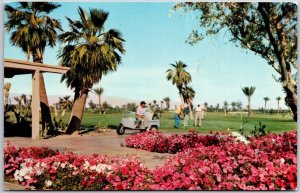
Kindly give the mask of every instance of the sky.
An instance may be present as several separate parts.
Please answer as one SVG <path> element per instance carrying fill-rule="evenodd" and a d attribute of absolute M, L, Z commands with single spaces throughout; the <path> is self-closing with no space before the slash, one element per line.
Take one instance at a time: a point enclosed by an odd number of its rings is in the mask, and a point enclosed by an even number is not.
<path fill-rule="evenodd" d="M 124 45 L 126 52 L 122 57 L 122 62 L 117 71 L 104 76 L 98 85 L 96 83 L 94 87 L 103 86 L 105 96 L 121 97 L 136 100 L 143 100 L 150 102 L 155 99 L 159 101 L 168 96 L 174 101 L 180 101 L 177 88 L 166 80 L 166 70 L 170 68 L 170 64 L 180 60 L 188 65 L 187 70 L 192 76 L 191 86 L 197 92 L 193 103 L 200 104 L 207 103 L 214 106 L 218 103 L 222 106 L 224 101 L 242 101 L 243 107 L 247 107 L 247 99 L 241 88 L 247 86 L 255 86 L 256 90 L 252 97 L 252 108 L 260 108 L 264 106 L 264 96 L 271 99 L 268 103 L 269 108 L 277 109 L 276 97 L 284 98 L 285 94 L 280 83 L 276 82 L 272 76 L 276 72 L 261 57 L 249 51 L 237 47 L 229 41 L 230 37 L 228 32 L 224 32 L 215 36 L 209 36 L 194 46 L 188 45 L 185 41 L 193 29 L 199 29 L 195 13 L 182 14 L 181 12 L 170 12 L 174 3 L 164 2 L 157 3 L 141 2 L 73 2 L 62 2 L 60 7 L 53 11 L 50 16 L 60 21 L 64 30 L 69 30 L 65 15 L 72 19 L 79 19 L 77 11 L 78 5 L 85 9 L 99 8 L 109 12 L 109 16 L 105 26 L 105 30 L 115 28 L 120 31 L 126 41 Z M 67 87 L 65 83 L 60 83 L 61 74 L 44 74 L 47 94 L 56 96 L 73 95 L 73 91 Z M 31 75 L 20 75 L 3 81 L 12 83 L 11 93 L 22 94 L 31 94 Z M 18 48 L 12 46 L 9 42 L 9 32 L 4 32 L 4 57 L 16 59 L 26 60 L 26 55 Z M 46 47 L 44 55 L 44 64 L 60 65 L 56 55 L 61 47 L 58 43 L 54 48 Z M 286 109 L 285 103 L 281 100 L 280 107 Z"/>

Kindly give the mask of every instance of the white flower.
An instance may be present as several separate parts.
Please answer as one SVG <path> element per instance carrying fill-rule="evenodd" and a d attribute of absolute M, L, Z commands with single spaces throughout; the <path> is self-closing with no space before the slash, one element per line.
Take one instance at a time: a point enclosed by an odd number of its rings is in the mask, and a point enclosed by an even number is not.
<path fill-rule="evenodd" d="M 96 170 L 97 166 L 96 168 L 96 165 L 92 165 L 94 166 L 90 166 L 90 170 Z"/>
<path fill-rule="evenodd" d="M 45 181 L 46 186 L 49 187 L 52 185 L 52 181 L 50 180 L 46 180 L 48 181 Z"/>
<path fill-rule="evenodd" d="M 231 132 L 231 134 L 229 135 L 236 137 L 235 141 L 239 141 L 245 143 L 245 144 L 249 144 L 250 142 L 243 136 L 239 133 L 237 132 Z"/>
<path fill-rule="evenodd" d="M 20 170 L 16 170 L 14 174 L 14 176 L 15 180 L 20 181 L 21 181 L 20 174 L 19 176 Z"/>
<path fill-rule="evenodd" d="M 99 172 L 104 172 L 109 171 L 113 168 L 109 165 L 105 164 L 98 164 L 96 167 L 96 172 L 101 173 Z"/>
<path fill-rule="evenodd" d="M 43 169 L 39 169 L 39 171 L 38 169 L 36 173 L 39 177 L 43 172 Z"/>
<path fill-rule="evenodd" d="M 284 160 L 286 159 L 282 158 L 280 159 L 281 163 L 284 163 L 286 161 Z"/>
<path fill-rule="evenodd" d="M 83 164 L 85 170 L 87 170 L 89 168 L 90 164 L 88 161 L 84 161 L 86 162 Z"/>
<path fill-rule="evenodd" d="M 61 168 L 65 168 L 66 164 L 65 163 L 61 163 L 60 167 L 61 165 Z"/>
<path fill-rule="evenodd" d="M 44 163 L 41 164 L 42 167 L 46 167 L 46 164 Z"/>

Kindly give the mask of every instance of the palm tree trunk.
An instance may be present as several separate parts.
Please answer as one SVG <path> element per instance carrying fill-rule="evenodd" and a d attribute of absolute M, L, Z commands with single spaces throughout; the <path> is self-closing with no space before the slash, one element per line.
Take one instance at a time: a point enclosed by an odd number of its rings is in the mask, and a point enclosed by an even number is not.
<path fill-rule="evenodd" d="M 85 89 L 81 91 L 77 90 L 75 90 L 75 94 L 73 106 L 71 115 L 70 119 L 66 132 L 67 134 L 71 134 L 78 130 L 79 130 L 85 107 L 86 101 L 88 94 L 89 90 L 87 89 Z"/>
<path fill-rule="evenodd" d="M 64 117 L 66 109 L 67 108 L 64 108 L 61 114 L 62 117 Z"/>
<path fill-rule="evenodd" d="M 48 100 L 45 85 L 43 75 L 43 73 L 40 73 L 40 92 L 39 90 L 40 98 L 41 116 L 42 118 L 42 130 L 44 134 L 45 129 L 47 130 L 46 134 L 49 135 L 54 135 L 54 128 L 52 122 L 50 110 L 48 102 Z"/>
<path fill-rule="evenodd" d="M 100 114 L 102 114 L 102 110 L 101 99 L 101 95 L 99 95 L 99 110 Z"/>
<path fill-rule="evenodd" d="M 265 109 L 266 111 L 266 107 L 267 101 L 265 101 Z"/>
<path fill-rule="evenodd" d="M 278 101 L 278 112 L 277 112 L 279 116 L 279 99 Z"/>
<path fill-rule="evenodd" d="M 191 102 L 189 102 L 189 109 L 190 119 L 193 120 L 194 120 L 193 112 L 191 106 Z"/>
<path fill-rule="evenodd" d="M 98 95 L 98 105 L 99 113 L 101 114 L 102 113 L 101 110 L 101 95 Z"/>
<path fill-rule="evenodd" d="M 248 117 L 250 117 L 251 113 L 251 98 L 249 95 L 248 100 Z"/>
<path fill-rule="evenodd" d="M 182 105 L 184 105 L 184 99 L 182 94 L 180 94 L 181 102 Z"/>

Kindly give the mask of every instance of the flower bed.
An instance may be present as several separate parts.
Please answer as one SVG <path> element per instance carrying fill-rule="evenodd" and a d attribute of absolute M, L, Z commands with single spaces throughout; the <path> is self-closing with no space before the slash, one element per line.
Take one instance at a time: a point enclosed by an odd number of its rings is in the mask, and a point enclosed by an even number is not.
<path fill-rule="evenodd" d="M 60 190 L 277 190 L 296 189 L 297 183 L 297 132 L 290 132 L 278 135 L 272 134 L 262 137 L 251 137 L 248 144 L 236 141 L 234 137 L 214 135 L 210 136 L 199 136 L 194 132 L 184 135 L 176 135 L 166 136 L 159 132 L 150 131 L 132 136 L 126 140 L 128 146 L 145 149 L 151 151 L 177 153 L 169 158 L 165 165 L 152 170 L 143 167 L 138 159 L 134 157 L 123 158 L 119 157 L 111 157 L 100 155 L 79 156 L 70 152 L 64 153 L 43 148 L 16 148 L 8 143 L 4 151 L 4 173 L 7 178 L 16 181 L 29 188 Z M 142 140 L 143 144 L 134 144 Z"/>
<path fill-rule="evenodd" d="M 197 144 L 201 144 L 205 146 L 212 146 L 210 145 L 218 146 L 224 139 L 221 138 L 220 135 L 210 135 L 202 136 L 198 134 L 191 130 L 188 134 L 174 134 L 170 136 L 165 136 L 162 132 L 156 131 L 151 131 L 145 132 L 130 136 L 130 137 L 126 138 L 125 142 L 127 147 L 141 149 L 153 152 L 164 153 L 168 153 L 175 154 L 189 148 L 194 148 Z"/>
<path fill-rule="evenodd" d="M 101 155 L 80 156 L 70 152 L 66 153 L 62 153 L 57 151 L 48 150 L 47 148 L 39 148 L 35 147 L 25 148 L 16 148 L 8 143 L 6 148 L 4 151 L 4 171 L 6 178 L 19 183 L 27 188 L 62 190 L 122 190 L 139 189 L 140 184 L 143 184 L 143 178 L 140 176 L 148 176 L 151 172 L 147 168 L 143 168 L 139 160 L 135 157 L 131 156 L 126 158 L 112 157 Z"/>
<path fill-rule="evenodd" d="M 155 179 L 155 185 L 151 186 L 151 189 L 158 190 L 179 190 L 183 189 L 196 190 L 278 190 L 295 189 L 297 185 L 297 160 L 296 156 L 297 150 L 297 132 L 287 132 L 278 135 L 272 134 L 262 137 L 252 137 L 247 141 L 235 138 L 227 135 L 222 137 L 217 134 L 212 136 L 199 136 L 193 132 L 183 135 L 176 135 L 166 136 L 159 132 L 149 132 L 133 135 L 126 139 L 126 146 L 152 151 L 173 153 L 180 152 L 175 156 L 171 157 L 164 166 L 158 168 L 154 171 Z M 166 146 L 161 145 L 161 141 L 166 141 Z"/>

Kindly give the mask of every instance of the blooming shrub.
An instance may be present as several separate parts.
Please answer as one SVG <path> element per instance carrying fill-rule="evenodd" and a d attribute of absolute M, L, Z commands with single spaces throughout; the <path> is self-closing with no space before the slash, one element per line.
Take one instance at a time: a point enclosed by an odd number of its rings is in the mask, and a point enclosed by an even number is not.
<path fill-rule="evenodd" d="M 16 148 L 8 143 L 4 151 L 4 172 L 6 177 L 16 181 L 28 188 L 60 190 L 288 190 L 297 188 L 297 133 L 293 131 L 277 135 L 273 134 L 261 137 L 251 137 L 248 144 L 238 141 L 234 137 L 214 135 L 198 136 L 194 131 L 187 134 L 166 136 L 159 132 L 150 131 L 129 137 L 126 141 L 128 146 L 153 151 L 162 152 L 177 153 L 169 158 L 164 165 L 152 170 L 143 167 L 138 158 L 130 156 L 125 158 L 100 155 L 79 156 L 70 152 L 64 153 L 43 148 L 32 147 L 28 148 Z M 142 144 L 134 144 L 140 142 Z"/>

